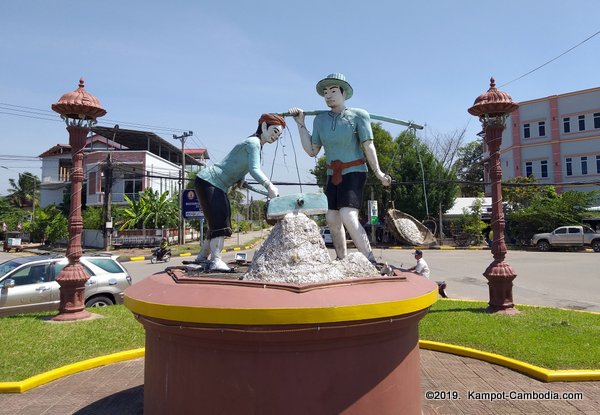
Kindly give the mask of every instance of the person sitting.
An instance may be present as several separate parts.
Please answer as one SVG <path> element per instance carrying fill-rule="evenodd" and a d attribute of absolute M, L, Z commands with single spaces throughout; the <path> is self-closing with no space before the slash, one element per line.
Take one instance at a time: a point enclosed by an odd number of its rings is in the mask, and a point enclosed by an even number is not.
<path fill-rule="evenodd" d="M 423 257 L 423 252 L 420 250 L 415 250 L 414 254 L 416 261 L 417 259 L 417 264 L 410 268 L 406 270 L 413 271 L 422 276 L 428 279 L 430 278 L 430 271 L 429 267 L 427 263 Z M 438 288 L 438 292 L 442 298 L 448 298 L 445 289 L 447 288 L 447 284 L 443 281 L 436 281 Z"/>
<path fill-rule="evenodd" d="M 163 237 L 159 246 L 160 249 L 159 249 L 157 257 L 160 259 L 164 256 L 167 251 L 168 245 L 168 239 L 165 237 Z"/>
<path fill-rule="evenodd" d="M 430 270 L 427 263 L 423 257 L 423 254 L 421 250 L 416 250 L 413 254 L 417 261 L 416 265 L 408 269 L 408 271 L 414 271 L 418 274 L 424 277 L 429 279 L 430 275 Z"/>

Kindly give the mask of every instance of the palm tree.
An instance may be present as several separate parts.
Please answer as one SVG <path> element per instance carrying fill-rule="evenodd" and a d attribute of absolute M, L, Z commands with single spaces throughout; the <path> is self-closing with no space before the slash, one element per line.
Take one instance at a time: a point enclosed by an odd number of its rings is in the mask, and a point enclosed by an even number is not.
<path fill-rule="evenodd" d="M 9 201 L 13 206 L 21 208 L 28 207 L 33 207 L 38 204 L 38 200 L 40 185 L 40 180 L 34 175 L 28 172 L 20 173 L 16 182 L 15 179 L 9 179 L 10 189 L 7 197 Z"/>

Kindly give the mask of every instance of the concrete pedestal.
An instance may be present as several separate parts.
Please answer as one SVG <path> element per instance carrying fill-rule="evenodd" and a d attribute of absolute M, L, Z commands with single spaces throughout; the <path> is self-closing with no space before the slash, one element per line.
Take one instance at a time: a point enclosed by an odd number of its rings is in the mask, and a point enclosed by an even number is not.
<path fill-rule="evenodd" d="M 125 302 L 146 329 L 144 414 L 185 413 L 255 414 L 421 414 L 421 398 L 419 376 L 418 322 L 437 298 L 436 283 L 407 272 L 405 277 L 376 278 L 310 286 L 294 286 L 184 277 L 180 275 L 156 274 L 126 290 Z"/>

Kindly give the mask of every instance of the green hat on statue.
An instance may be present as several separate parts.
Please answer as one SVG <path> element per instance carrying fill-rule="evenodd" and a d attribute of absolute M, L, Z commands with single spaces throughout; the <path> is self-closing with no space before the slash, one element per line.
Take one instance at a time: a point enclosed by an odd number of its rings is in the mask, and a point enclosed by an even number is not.
<path fill-rule="evenodd" d="M 342 88 L 346 93 L 346 99 L 350 99 L 353 94 L 353 89 L 347 81 L 344 75 L 340 73 L 332 73 L 325 78 L 319 81 L 316 86 L 317 93 L 321 96 L 324 96 L 324 88 L 332 86 L 338 86 Z"/>

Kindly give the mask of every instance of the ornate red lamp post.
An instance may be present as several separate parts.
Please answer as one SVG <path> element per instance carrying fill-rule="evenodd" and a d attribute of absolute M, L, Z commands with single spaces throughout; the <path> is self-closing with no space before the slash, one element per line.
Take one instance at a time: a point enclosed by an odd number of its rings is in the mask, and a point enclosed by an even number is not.
<path fill-rule="evenodd" d="M 490 79 L 490 87 L 487 92 L 479 96 L 468 110 L 471 115 L 478 116 L 485 134 L 484 139 L 487 145 L 490 156 L 490 174 L 492 189 L 492 212 L 491 216 L 493 235 L 492 252 L 494 259 L 483 274 L 488 279 L 489 293 L 489 305 L 486 311 L 495 313 L 514 314 L 520 313 L 514 307 L 512 294 L 513 280 L 517 276 L 509 264 L 505 260 L 507 250 L 504 238 L 505 221 L 502 206 L 502 189 L 501 184 L 502 172 L 500 160 L 500 148 L 506 120 L 510 113 L 518 108 L 518 104 L 514 103 L 510 95 L 496 88 L 494 78 Z"/>
<path fill-rule="evenodd" d="M 83 224 L 81 213 L 81 197 L 83 177 L 83 155 L 82 150 L 86 143 L 86 138 L 90 129 L 96 122 L 96 118 L 106 115 L 106 110 L 102 108 L 97 98 L 87 92 L 84 87 L 84 80 L 80 79 L 79 88 L 75 91 L 64 94 L 59 101 L 51 106 L 52 110 L 60 114 L 62 119 L 66 122 L 72 154 L 70 209 L 68 222 L 69 238 L 67 252 L 69 263 L 58 275 L 57 280 L 60 286 L 60 303 L 59 314 L 52 319 L 58 321 L 78 320 L 89 317 L 91 314 L 84 309 L 84 295 L 85 283 L 89 279 L 79 261 L 82 254 L 81 239 Z"/>

